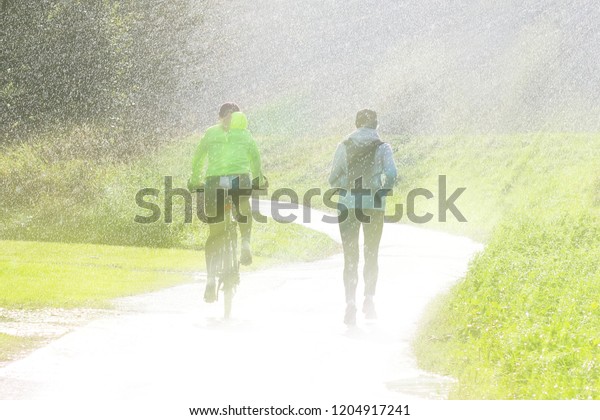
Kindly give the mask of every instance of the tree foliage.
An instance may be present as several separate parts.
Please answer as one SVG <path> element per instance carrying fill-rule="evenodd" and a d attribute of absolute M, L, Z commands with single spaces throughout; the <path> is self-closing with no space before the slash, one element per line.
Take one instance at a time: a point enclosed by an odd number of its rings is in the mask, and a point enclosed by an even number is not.
<path fill-rule="evenodd" d="M 40 0 L 33 2 L 2 0 L 0 12 L 0 141 L 4 143 L 25 139 L 35 134 L 84 126 L 102 137 L 107 144 L 119 153 L 147 143 L 139 140 L 151 140 L 169 135 L 183 126 L 181 94 L 199 87 L 198 63 L 201 58 L 192 51 L 189 40 L 197 34 L 202 22 L 202 4 L 188 0 L 159 1 L 155 0 L 112 0 L 90 1 L 66 0 Z"/>

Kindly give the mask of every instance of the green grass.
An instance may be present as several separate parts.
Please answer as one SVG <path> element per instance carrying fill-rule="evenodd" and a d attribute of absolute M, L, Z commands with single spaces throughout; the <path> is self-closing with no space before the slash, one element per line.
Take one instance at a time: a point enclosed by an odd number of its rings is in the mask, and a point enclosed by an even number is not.
<path fill-rule="evenodd" d="M 204 252 L 195 250 L 113 246 L 90 244 L 70 244 L 23 241 L 0 241 L 0 307 L 8 308 L 79 307 L 103 307 L 110 304 L 110 299 L 156 290 L 192 280 L 192 272 L 205 270 Z M 285 226 L 272 222 L 256 228 L 254 245 L 257 250 L 253 269 L 291 261 L 308 261 L 320 258 L 323 251 L 331 248 L 331 240 L 323 235 L 295 225 Z"/>
<path fill-rule="evenodd" d="M 157 201 L 164 216 L 164 205 L 165 176 L 173 177 L 173 188 L 185 188 L 191 169 L 191 161 L 199 136 L 189 136 L 173 142 L 159 151 L 152 152 L 133 161 L 121 162 L 99 160 L 90 162 L 80 155 L 70 157 L 69 150 L 60 149 L 60 139 L 43 141 L 0 149 L 0 177 L 7 181 L 0 184 L 0 196 L 5 197 L 0 204 L 0 238 L 13 240 L 102 244 L 159 248 L 203 249 L 208 230 L 206 225 L 195 219 L 193 223 L 184 223 L 183 199 L 176 197 L 173 203 L 173 223 L 164 223 L 164 218 L 155 223 L 143 224 L 133 222 L 136 215 L 146 215 L 147 211 L 138 207 L 135 201 L 136 192 L 144 188 L 156 188 L 161 192 Z M 297 226 L 284 226 L 274 223 L 265 226 L 255 223 L 256 230 L 254 250 L 267 259 L 272 257 L 271 252 L 277 253 L 280 258 L 296 261 L 330 255 L 338 250 L 337 244 L 319 233 L 307 233 Z M 281 167 L 281 145 L 261 141 L 265 171 L 274 181 L 285 177 L 285 168 Z M 315 246 L 300 245 L 293 240 L 294 234 L 302 241 L 310 240 Z M 303 160 L 294 169 L 302 172 Z M 280 240 L 288 244 L 282 247 L 277 244 Z M 275 181 L 273 189 L 284 183 Z"/>
<path fill-rule="evenodd" d="M 556 217 L 564 214 L 565 209 L 593 208 L 593 193 L 600 163 L 599 136 L 580 134 L 525 134 L 519 135 L 423 138 L 406 141 L 397 146 L 396 159 L 399 163 L 401 178 L 397 198 L 403 198 L 410 189 L 418 187 L 428 188 L 437 195 L 437 178 L 439 174 L 447 176 L 449 193 L 459 186 L 467 189 L 455 203 L 467 219 L 469 223 L 460 223 L 450 216 L 447 223 L 429 223 L 428 226 L 466 235 L 482 241 L 489 240 L 495 227 L 511 215 L 534 214 L 545 217 Z M 429 211 L 437 215 L 437 200 L 422 200 L 417 202 L 417 213 Z"/>
<path fill-rule="evenodd" d="M 429 152 L 416 170 L 422 171 L 421 182 L 426 183 L 445 166 L 450 177 L 473 191 L 461 203 L 470 222 L 464 225 L 448 224 L 447 229 L 487 239 L 487 247 L 473 262 L 465 279 L 432 304 L 415 341 L 415 349 L 421 368 L 456 377 L 459 381 L 450 396 L 463 399 L 533 399 L 600 398 L 600 304 L 598 292 L 600 288 L 600 208 L 599 191 L 600 135 L 524 135 L 495 138 L 446 139 Z"/>
<path fill-rule="evenodd" d="M 547 224 L 528 217 L 503 224 L 481 255 L 476 258 L 466 278 L 436 302 L 416 342 L 416 348 L 422 368 L 458 377 L 459 381 L 451 396 L 457 398 L 587 399 L 600 397 L 600 371 L 597 367 L 600 360 L 600 310 L 598 294 L 600 287 L 600 268 L 597 263 L 600 257 L 600 219 L 586 214 L 579 217 L 572 215 Z"/>
<path fill-rule="evenodd" d="M 106 307 L 113 298 L 151 291 L 192 280 L 192 271 L 200 270 L 204 267 L 203 252 L 177 249 L 160 249 L 82 244 L 67 244 L 17 241 L 0 241 L 0 306 L 6 308 L 20 308 L 35 309 L 47 307 L 71 308 L 76 307 Z"/>

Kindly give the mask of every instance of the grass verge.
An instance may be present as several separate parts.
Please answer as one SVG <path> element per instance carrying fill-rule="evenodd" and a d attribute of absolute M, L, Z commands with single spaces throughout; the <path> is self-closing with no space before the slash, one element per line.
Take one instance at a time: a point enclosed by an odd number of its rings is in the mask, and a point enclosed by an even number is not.
<path fill-rule="evenodd" d="M 488 238 L 485 250 L 473 261 L 466 278 L 432 304 L 415 341 L 415 349 L 420 367 L 455 377 L 459 380 L 449 397 L 463 399 L 600 399 L 600 320 L 599 298 L 600 278 L 600 208 L 598 175 L 600 151 L 600 135 L 566 135 L 509 136 L 498 138 L 449 139 L 431 149 L 418 169 L 423 172 L 422 182 L 432 184 L 443 163 L 456 182 L 472 189 L 473 193 L 464 197 L 462 204 L 472 227 L 448 224 L 447 229 L 467 232 Z"/>
<path fill-rule="evenodd" d="M 76 307 L 106 307 L 112 298 L 151 291 L 192 280 L 191 272 L 203 268 L 203 253 L 195 251 L 175 249 L 160 249 L 82 244 L 70 244 L 17 241 L 0 241 L 0 306 L 7 308 L 37 309 L 47 307 L 71 308 Z"/>

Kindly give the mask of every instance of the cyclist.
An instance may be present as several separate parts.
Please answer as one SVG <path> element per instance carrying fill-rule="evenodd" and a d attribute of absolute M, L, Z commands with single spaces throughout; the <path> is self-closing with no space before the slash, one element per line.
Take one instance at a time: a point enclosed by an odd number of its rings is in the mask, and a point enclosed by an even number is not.
<path fill-rule="evenodd" d="M 381 193 L 392 188 L 398 176 L 390 145 L 381 141 L 377 132 L 377 113 L 368 109 L 363 109 L 357 113 L 355 122 L 357 129 L 344 141 L 339 144 L 336 150 L 328 183 L 333 187 L 342 189 L 345 193 L 341 193 L 338 200 L 339 226 L 344 252 L 344 269 L 343 276 L 345 288 L 346 306 L 344 321 L 347 325 L 354 325 L 356 321 L 356 291 L 358 280 L 359 240 L 359 232 L 362 225 L 364 237 L 364 265 L 363 276 L 365 281 L 363 312 L 367 319 L 376 319 L 376 312 L 373 300 L 378 276 L 378 251 L 384 222 L 385 196 Z M 357 187 L 364 190 L 360 195 L 352 193 Z"/>
<path fill-rule="evenodd" d="M 238 190 L 239 196 L 233 202 L 239 223 L 242 243 L 240 263 L 247 266 L 253 262 L 250 244 L 252 224 L 250 201 L 252 185 L 262 184 L 263 180 L 260 155 L 256 143 L 247 127 L 248 122 L 246 117 L 235 103 L 225 103 L 220 107 L 218 124 L 208 128 L 197 146 L 192 165 L 192 174 L 188 184 L 189 190 L 195 190 L 204 182 L 204 200 L 205 212 L 209 226 L 209 235 L 206 241 L 205 252 L 207 271 L 207 280 L 204 297 L 205 302 L 216 302 L 217 294 L 215 261 L 224 240 L 225 227 L 223 202 L 218 203 L 217 198 L 223 200 L 224 195 L 218 194 L 217 190 L 233 189 Z"/>

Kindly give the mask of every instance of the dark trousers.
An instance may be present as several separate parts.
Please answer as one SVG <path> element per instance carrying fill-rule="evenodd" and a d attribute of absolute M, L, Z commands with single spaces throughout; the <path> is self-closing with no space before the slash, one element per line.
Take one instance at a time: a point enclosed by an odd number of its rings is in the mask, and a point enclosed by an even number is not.
<path fill-rule="evenodd" d="M 370 218 L 369 222 L 359 220 L 354 209 L 350 209 L 347 213 L 347 217 L 343 221 L 344 213 L 340 214 L 339 221 L 339 226 L 344 252 L 344 271 L 343 276 L 345 288 L 346 303 L 355 301 L 356 289 L 358 281 L 359 241 L 359 233 L 362 225 L 364 237 L 364 264 L 363 275 L 365 283 L 365 296 L 374 296 L 376 289 L 378 274 L 378 256 L 379 246 L 383 228 L 384 218 L 384 211 L 380 210 L 363 209 L 362 213 Z"/>
<path fill-rule="evenodd" d="M 206 241 L 205 248 L 205 255 L 208 277 L 212 279 L 216 274 L 216 259 L 222 247 L 225 240 L 225 227 L 224 218 L 228 214 L 223 202 L 218 205 L 218 200 L 224 200 L 225 193 L 221 188 L 220 199 L 217 193 L 219 189 L 219 177 L 207 177 L 205 184 L 204 207 L 204 217 L 208 216 L 213 218 L 217 221 L 209 222 L 209 235 Z M 238 224 L 242 240 L 250 240 L 252 228 L 252 221 L 250 201 L 250 195 L 240 195 L 237 200 L 232 200 L 235 215 L 244 217 L 238 220 Z M 250 191 L 250 178 L 246 174 L 237 176 L 232 183 L 232 189 L 245 189 Z"/>
<path fill-rule="evenodd" d="M 209 224 L 209 234 L 205 246 L 205 258 L 207 270 L 207 278 L 214 279 L 216 275 L 216 258 L 221 250 L 226 239 L 225 225 L 224 221 L 219 223 L 213 223 Z M 252 227 L 252 217 L 247 215 L 244 223 L 238 222 L 239 227 L 242 240 L 250 240 Z M 234 206 L 237 214 L 250 215 L 250 206 L 249 197 L 241 197 L 239 201 L 239 206 Z"/>

